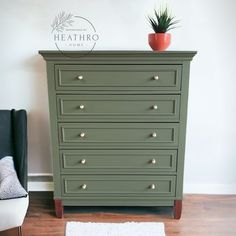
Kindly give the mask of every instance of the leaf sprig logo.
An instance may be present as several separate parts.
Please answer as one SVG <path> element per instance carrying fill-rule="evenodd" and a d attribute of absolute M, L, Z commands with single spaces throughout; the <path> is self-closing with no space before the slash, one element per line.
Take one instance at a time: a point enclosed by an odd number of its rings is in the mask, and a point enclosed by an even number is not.
<path fill-rule="evenodd" d="M 77 50 L 92 51 L 95 47 L 99 37 L 93 24 L 89 20 L 82 16 L 74 15 L 71 13 L 67 13 L 63 11 L 56 15 L 51 25 L 51 31 L 53 38 L 54 43 L 56 47 L 59 51 L 67 50 Z"/>
<path fill-rule="evenodd" d="M 62 12 L 57 15 L 59 16 L 56 16 L 51 26 L 52 28 L 52 34 L 54 31 L 58 32 L 62 32 L 67 28 L 73 25 L 71 24 L 74 23 L 73 16 L 71 13 L 67 14 L 64 12 Z"/>

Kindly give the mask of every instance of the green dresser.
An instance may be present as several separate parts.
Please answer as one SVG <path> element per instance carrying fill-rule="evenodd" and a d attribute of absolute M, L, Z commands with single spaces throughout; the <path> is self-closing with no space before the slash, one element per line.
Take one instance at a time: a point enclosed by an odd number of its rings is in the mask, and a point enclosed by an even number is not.
<path fill-rule="evenodd" d="M 184 157 L 187 107 L 190 60 L 191 61 L 196 52 L 178 51 L 169 51 L 160 53 L 148 51 L 95 51 L 87 54 L 78 52 L 39 51 L 47 63 L 48 90 L 49 98 L 51 137 L 53 161 L 54 195 L 56 214 L 59 218 L 63 216 L 63 206 L 173 206 L 174 218 L 180 219 L 182 210 Z"/>

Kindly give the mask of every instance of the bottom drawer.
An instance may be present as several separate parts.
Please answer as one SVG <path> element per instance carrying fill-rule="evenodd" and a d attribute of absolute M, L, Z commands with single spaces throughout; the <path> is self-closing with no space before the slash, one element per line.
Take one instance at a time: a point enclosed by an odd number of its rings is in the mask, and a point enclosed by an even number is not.
<path fill-rule="evenodd" d="M 62 192 L 64 196 L 95 195 L 99 196 L 104 195 L 118 195 L 122 196 L 126 195 L 145 196 L 151 196 L 155 195 L 160 196 L 175 196 L 175 188 L 176 176 L 153 176 L 131 175 L 133 176 L 125 175 L 86 175 L 79 175 L 75 176 L 69 175 L 71 176 L 62 176 L 62 181 L 63 185 L 62 188 Z"/>

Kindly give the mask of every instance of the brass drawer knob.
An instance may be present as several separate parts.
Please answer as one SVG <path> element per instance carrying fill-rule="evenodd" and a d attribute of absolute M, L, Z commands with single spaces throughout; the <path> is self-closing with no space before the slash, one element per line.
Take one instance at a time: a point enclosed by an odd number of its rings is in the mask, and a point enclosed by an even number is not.
<path fill-rule="evenodd" d="M 154 75 L 154 80 L 159 80 L 159 76 L 157 74 L 155 77 Z"/>
<path fill-rule="evenodd" d="M 84 104 L 81 104 L 79 107 L 81 110 L 84 109 L 85 105 L 84 107 Z"/>
<path fill-rule="evenodd" d="M 85 190 L 87 187 L 87 186 L 88 185 L 84 184 L 80 187 Z"/>
<path fill-rule="evenodd" d="M 155 110 L 159 109 L 158 108 L 158 106 L 157 105 L 153 105 L 152 109 L 153 108 Z"/>
<path fill-rule="evenodd" d="M 81 133 L 80 134 L 81 139 L 82 138 L 85 137 L 85 133 L 83 132 Z"/>
<path fill-rule="evenodd" d="M 81 75 L 80 75 L 76 77 L 80 80 L 83 80 L 83 76 Z"/>
<path fill-rule="evenodd" d="M 153 138 L 157 137 L 157 133 L 155 132 L 153 132 L 152 135 Z"/>
<path fill-rule="evenodd" d="M 79 162 L 84 165 L 86 163 L 86 159 L 83 159 Z"/>
<path fill-rule="evenodd" d="M 155 190 L 153 189 L 157 189 L 156 188 L 155 184 L 151 184 L 150 187 L 150 189 Z"/>
<path fill-rule="evenodd" d="M 156 164 L 156 159 L 154 157 L 151 161 L 151 164 Z"/>

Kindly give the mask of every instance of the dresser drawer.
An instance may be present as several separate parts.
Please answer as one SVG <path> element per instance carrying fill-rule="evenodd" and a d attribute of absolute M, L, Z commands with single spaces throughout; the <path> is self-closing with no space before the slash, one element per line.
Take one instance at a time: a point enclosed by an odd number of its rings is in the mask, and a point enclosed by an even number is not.
<path fill-rule="evenodd" d="M 107 173 L 114 174 L 114 172 L 119 173 L 145 173 L 149 174 L 151 173 L 155 174 L 160 173 L 175 173 L 177 166 L 177 150 L 61 150 L 60 155 L 61 173 L 78 173 L 78 169 L 80 174 L 83 173 Z"/>
<path fill-rule="evenodd" d="M 127 91 L 138 90 L 147 90 L 151 91 L 164 90 L 180 90 L 181 80 L 181 65 L 55 65 L 55 69 L 56 89 L 59 90 L 114 90 L 122 91 L 129 90 Z"/>
<path fill-rule="evenodd" d="M 66 146 L 73 146 L 74 148 L 89 147 L 113 148 L 118 146 L 123 147 L 128 147 L 132 148 L 133 146 L 137 148 L 147 147 L 151 147 L 155 148 L 158 146 L 178 146 L 178 131 L 179 125 L 171 123 L 103 123 L 59 123 L 59 140 L 61 147 Z"/>
<path fill-rule="evenodd" d="M 132 195 L 141 196 L 145 195 L 170 196 L 175 196 L 175 176 L 149 176 L 137 175 L 133 176 L 125 175 L 114 175 L 110 176 L 102 175 L 80 175 L 76 176 L 62 176 L 63 190 L 63 196 L 84 195 L 90 195 L 94 194 L 101 195 L 122 195 L 123 194 L 128 195 Z"/>
<path fill-rule="evenodd" d="M 180 95 L 57 95 L 58 115 L 58 119 L 63 120 L 87 121 L 114 121 L 118 122 L 123 121 L 152 121 L 154 122 L 163 120 L 172 122 L 179 120 L 180 100 Z"/>

